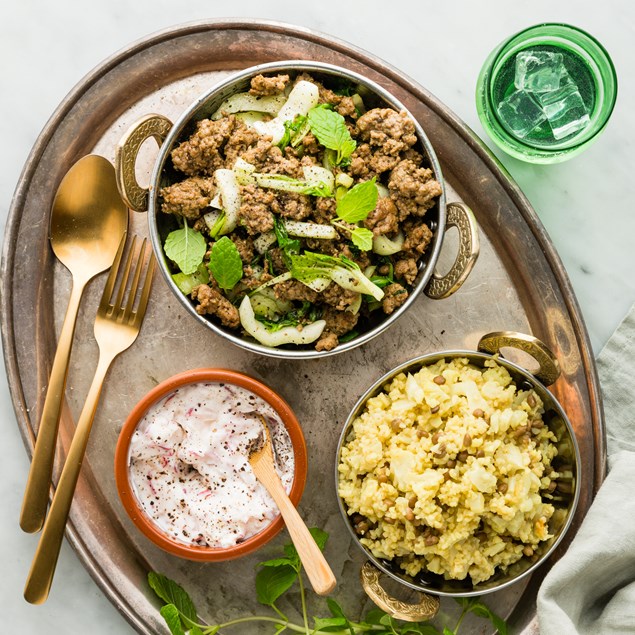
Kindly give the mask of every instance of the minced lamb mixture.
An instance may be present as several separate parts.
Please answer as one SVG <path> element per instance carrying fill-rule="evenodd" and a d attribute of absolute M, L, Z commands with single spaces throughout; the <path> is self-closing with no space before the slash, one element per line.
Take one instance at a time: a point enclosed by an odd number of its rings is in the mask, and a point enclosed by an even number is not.
<path fill-rule="evenodd" d="M 319 104 L 328 104 L 342 116 L 356 146 L 349 159 L 331 168 L 335 175 L 342 173 L 351 177 L 353 186 L 374 178 L 385 188 L 375 208 L 358 224 L 337 223 L 337 239 L 299 238 L 299 253 L 310 252 L 345 258 L 355 263 L 383 288 L 384 295 L 380 302 L 364 295 L 362 304 L 353 310 L 358 294 L 332 283 L 318 292 L 298 280 L 286 280 L 270 286 L 276 299 L 291 309 L 301 330 L 302 324 L 318 318 L 327 321 L 322 334 L 313 344 L 317 350 L 330 350 L 364 330 L 364 324 L 375 310 L 390 315 L 406 301 L 418 274 L 418 265 L 433 236 L 424 216 L 441 194 L 441 186 L 416 148 L 418 141 L 413 122 L 406 113 L 387 108 L 365 109 L 362 100 L 343 91 L 330 90 L 307 74 L 301 74 L 293 79 L 287 75 L 252 78 L 249 94 L 256 97 L 267 97 L 287 91 L 300 80 L 310 81 L 319 88 Z M 272 144 L 272 136 L 262 135 L 237 114 L 227 114 L 216 120 L 206 119 L 199 121 L 193 134 L 171 152 L 172 167 L 184 178 L 160 190 L 161 210 L 204 235 L 209 247 L 204 262 L 208 262 L 215 239 L 210 236 L 210 228 L 203 218 L 219 189 L 213 173 L 220 168 L 232 169 L 239 158 L 254 166 L 257 172 L 302 179 L 305 166 L 324 165 L 326 149 L 308 128 L 298 145 Z M 243 279 L 229 292 L 221 288 L 211 274 L 208 282 L 194 286 L 189 292 L 199 314 L 208 315 L 223 326 L 235 330 L 241 330 L 238 307 L 243 296 L 288 270 L 288 261 L 278 242 L 273 242 L 262 254 L 255 248 L 254 241 L 273 229 L 277 219 L 330 225 L 337 216 L 337 198 L 293 193 L 248 184 L 240 186 L 240 206 L 237 226 L 228 235 L 238 250 L 243 266 Z M 361 250 L 352 243 L 350 230 L 356 226 L 367 228 L 375 237 L 384 236 L 393 239 L 401 232 L 404 240 L 400 251 L 387 256 Z"/>

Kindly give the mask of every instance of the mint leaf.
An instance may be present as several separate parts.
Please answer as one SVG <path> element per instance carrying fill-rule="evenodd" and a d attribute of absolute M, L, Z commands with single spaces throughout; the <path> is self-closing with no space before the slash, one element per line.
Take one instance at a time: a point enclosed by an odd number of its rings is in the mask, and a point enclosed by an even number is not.
<path fill-rule="evenodd" d="M 186 635 L 182 625 L 179 611 L 175 605 L 171 604 L 167 604 L 160 609 L 160 613 L 164 619 L 172 635 Z"/>
<path fill-rule="evenodd" d="M 184 227 L 170 233 L 167 237 L 164 244 L 164 252 L 169 259 L 175 262 L 181 271 L 185 274 L 189 274 L 194 273 L 203 260 L 203 258 L 207 250 L 207 243 L 204 237 L 201 233 L 189 228 L 186 222 Z"/>
<path fill-rule="evenodd" d="M 243 275 L 242 261 L 238 250 L 233 242 L 228 237 L 224 236 L 213 245 L 210 258 L 209 268 L 211 273 L 218 284 L 223 290 L 228 290 L 233 288 Z"/>
<path fill-rule="evenodd" d="M 329 630 L 341 631 L 342 627 L 346 627 L 349 625 L 349 621 L 344 617 L 338 617 L 324 618 L 314 617 L 314 631 L 322 631 L 329 632 Z"/>
<path fill-rule="evenodd" d="M 363 251 L 370 251 L 373 246 L 373 232 L 367 228 L 357 227 L 351 233 L 351 239 L 354 245 Z"/>
<path fill-rule="evenodd" d="M 278 558 L 265 561 L 259 563 L 258 566 L 269 567 L 276 567 L 286 565 L 292 565 L 291 559 L 283 557 L 284 558 Z"/>
<path fill-rule="evenodd" d="M 265 567 L 258 571 L 256 578 L 256 589 L 258 601 L 262 604 L 270 606 L 274 604 L 276 600 L 290 588 L 297 578 L 298 574 L 296 570 L 290 565 L 281 565 L 283 566 Z"/>
<path fill-rule="evenodd" d="M 317 139 L 319 143 L 327 148 L 337 152 L 336 164 L 339 164 L 350 157 L 356 148 L 356 143 L 352 138 L 346 125 L 344 117 L 338 113 L 332 110 L 327 105 L 318 105 L 308 111 L 308 120 L 311 131 Z"/>
<path fill-rule="evenodd" d="M 377 207 L 378 193 L 375 176 L 370 180 L 359 183 L 349 190 L 337 201 L 337 211 L 338 217 L 347 222 L 352 223 L 356 223 L 366 218 L 370 212 Z"/>
<path fill-rule="evenodd" d="M 148 572 L 148 583 L 158 597 L 169 605 L 174 605 L 177 610 L 186 618 L 192 622 L 196 622 L 197 616 L 197 612 L 193 602 L 187 592 L 179 585 L 165 576 L 154 572 Z"/>
<path fill-rule="evenodd" d="M 329 536 L 327 532 L 317 527 L 310 527 L 309 531 L 314 539 L 320 550 L 323 551 L 327 543 Z"/>

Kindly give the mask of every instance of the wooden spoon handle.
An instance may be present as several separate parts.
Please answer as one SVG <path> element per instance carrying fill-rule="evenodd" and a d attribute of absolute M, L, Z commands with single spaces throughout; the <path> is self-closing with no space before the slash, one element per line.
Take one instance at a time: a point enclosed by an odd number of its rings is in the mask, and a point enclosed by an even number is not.
<path fill-rule="evenodd" d="M 31 533 L 38 531 L 42 528 L 47 509 L 62 401 L 63 400 L 74 331 L 81 298 L 86 282 L 74 280 L 68 306 L 57 347 L 51 371 L 44 404 L 40 420 L 21 511 L 20 524 L 23 531 Z"/>
<path fill-rule="evenodd" d="M 327 561 L 309 531 L 306 525 L 288 496 L 279 478 L 276 476 L 263 479 L 259 478 L 276 503 L 280 511 L 308 578 L 315 592 L 319 595 L 327 595 L 336 587 L 336 579 Z"/>

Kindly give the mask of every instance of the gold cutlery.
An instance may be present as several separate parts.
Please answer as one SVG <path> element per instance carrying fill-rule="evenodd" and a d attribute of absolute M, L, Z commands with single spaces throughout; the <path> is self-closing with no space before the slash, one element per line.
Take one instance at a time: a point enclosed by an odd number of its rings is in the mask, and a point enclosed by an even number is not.
<path fill-rule="evenodd" d="M 125 264 L 121 265 L 125 242 L 124 235 L 107 280 L 98 310 L 94 327 L 95 338 L 99 346 L 99 359 L 96 371 L 77 425 L 39 542 L 25 586 L 24 597 L 29 603 L 42 604 L 48 596 L 60 550 L 66 523 L 104 380 L 110 366 L 116 356 L 131 346 L 137 337 L 146 311 L 156 261 L 152 253 L 146 254 L 146 238 L 137 251 L 135 236 L 132 241 Z"/>
<path fill-rule="evenodd" d="M 262 435 L 250 450 L 249 457 L 249 463 L 257 479 L 267 490 L 276 504 L 285 522 L 288 531 L 312 586 L 315 592 L 320 595 L 326 595 L 333 591 L 336 585 L 336 579 L 329 565 L 298 512 L 286 493 L 275 467 L 271 437 L 268 425 L 263 415 L 256 412 L 254 415 L 259 418 L 263 426 Z"/>
<path fill-rule="evenodd" d="M 128 224 L 128 210 L 118 193 L 114 168 L 110 162 L 101 156 L 88 155 L 76 162 L 62 180 L 55 197 L 50 219 L 50 244 L 57 258 L 71 272 L 73 284 L 51 371 L 23 501 L 19 525 L 25 532 L 35 532 L 41 529 L 47 509 L 61 407 L 63 400 L 74 331 L 81 298 L 88 280 L 111 266 L 120 242 Z"/>

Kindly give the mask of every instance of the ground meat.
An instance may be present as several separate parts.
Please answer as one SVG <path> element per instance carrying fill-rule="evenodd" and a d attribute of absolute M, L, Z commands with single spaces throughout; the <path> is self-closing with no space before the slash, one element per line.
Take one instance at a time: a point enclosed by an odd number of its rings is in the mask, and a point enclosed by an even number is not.
<path fill-rule="evenodd" d="M 303 220 L 310 216 L 313 210 L 312 202 L 312 198 L 307 195 L 283 192 L 278 192 L 275 197 L 275 200 L 271 208 L 273 212 L 278 214 L 283 217 L 295 220 Z"/>
<path fill-rule="evenodd" d="M 393 283 L 384 288 L 384 296 L 382 300 L 382 308 L 385 314 L 391 314 L 406 301 L 408 294 L 407 290 L 401 285 L 397 283 Z"/>
<path fill-rule="evenodd" d="M 277 275 L 278 275 L 287 271 L 288 270 L 283 257 L 283 253 L 281 249 L 277 247 L 275 247 L 268 250 L 269 259 L 264 259 L 266 264 L 270 261 L 273 267 L 273 271 L 268 272 Z"/>
<path fill-rule="evenodd" d="M 274 77 L 265 77 L 262 75 L 258 75 L 252 78 L 249 93 L 256 96 L 267 96 L 276 94 L 282 92 L 286 87 L 290 80 L 289 75 L 278 75 Z"/>
<path fill-rule="evenodd" d="M 329 351 L 335 348 L 339 343 L 337 336 L 332 333 L 324 332 L 320 338 L 315 345 L 315 349 L 318 351 Z"/>
<path fill-rule="evenodd" d="M 415 132 L 414 124 L 405 112 L 398 112 L 389 108 L 375 108 L 362 115 L 357 121 L 357 128 L 362 141 L 368 143 L 370 151 L 369 169 L 379 174 L 395 168 L 401 159 L 400 153 L 406 151 L 416 143 L 417 139 Z"/>
<path fill-rule="evenodd" d="M 243 263 L 250 263 L 254 257 L 254 247 L 252 237 L 242 237 L 234 233 L 233 233 L 230 238 L 236 247 Z"/>
<path fill-rule="evenodd" d="M 373 108 L 358 118 L 357 125 L 362 141 L 370 141 L 371 145 L 383 145 L 390 140 L 401 143 L 401 150 L 406 150 L 414 145 L 417 141 L 414 124 L 405 111 L 398 112 L 390 108 Z"/>
<path fill-rule="evenodd" d="M 318 294 L 307 286 L 296 280 L 290 280 L 276 284 L 273 288 L 276 297 L 281 300 L 294 301 L 308 301 L 314 304 L 318 299 Z"/>
<path fill-rule="evenodd" d="M 381 235 L 394 234 L 398 231 L 398 213 L 395 205 L 390 198 L 379 198 L 376 208 L 368 216 L 364 221 L 365 227 L 371 230 L 375 236 Z"/>
<path fill-rule="evenodd" d="M 267 156 L 267 160 L 265 168 L 268 173 L 285 175 L 299 179 L 303 179 L 304 175 L 301 162 L 292 153 L 286 154 L 281 149 L 273 145 Z"/>
<path fill-rule="evenodd" d="M 359 317 L 359 313 L 354 313 L 347 311 L 338 310 L 328 307 L 324 311 L 322 317 L 326 322 L 325 331 L 326 332 L 332 333 L 339 337 L 351 331 L 357 324 Z"/>
<path fill-rule="evenodd" d="M 403 280 L 406 284 L 412 285 L 418 274 L 417 260 L 414 258 L 406 258 L 396 262 L 394 266 L 394 276 L 398 279 Z"/>
<path fill-rule="evenodd" d="M 248 185 L 241 188 L 242 203 L 238 213 L 238 221 L 240 225 L 244 226 L 249 235 L 255 235 L 272 230 L 274 226 L 274 218 L 271 208 L 275 200 L 275 196 L 272 191 L 252 185 Z"/>
<path fill-rule="evenodd" d="M 323 152 L 319 145 L 316 137 L 309 131 L 302 139 L 302 147 L 305 155 L 315 156 Z"/>
<path fill-rule="evenodd" d="M 251 266 L 247 265 L 243 267 L 243 277 L 240 282 L 240 285 L 248 290 L 254 289 L 271 280 L 273 276 L 261 270 L 254 270 Z"/>
<path fill-rule="evenodd" d="M 231 115 L 215 121 L 205 119 L 198 122 L 195 133 L 188 139 L 175 148 L 171 154 L 172 160 L 175 168 L 188 175 L 211 175 L 217 169 L 225 167 L 224 148 L 234 129 L 238 120 Z"/>
<path fill-rule="evenodd" d="M 247 149 L 242 155 L 242 158 L 249 163 L 253 164 L 258 172 L 263 172 L 270 160 L 269 155 L 276 146 L 273 146 L 271 142 L 271 137 L 260 137 L 256 144 Z"/>
<path fill-rule="evenodd" d="M 345 117 L 349 117 L 352 119 L 358 119 L 358 114 L 357 109 L 354 102 L 352 98 L 348 96 L 341 97 L 341 100 L 335 110 L 340 114 Z"/>
<path fill-rule="evenodd" d="M 391 172 L 388 184 L 391 197 L 399 211 L 399 220 L 403 220 L 411 215 L 418 216 L 423 216 L 427 210 L 435 204 L 437 198 L 442 192 L 441 186 L 433 177 L 432 171 L 427 168 L 419 168 L 410 158 L 400 162 Z"/>
<path fill-rule="evenodd" d="M 337 216 L 336 206 L 336 202 L 335 198 L 329 197 L 317 197 L 315 202 L 314 217 L 315 221 L 322 224 L 330 224 L 330 221 Z"/>
<path fill-rule="evenodd" d="M 182 216 L 188 219 L 195 220 L 201 216 L 201 210 L 208 206 L 215 193 L 215 189 L 212 178 L 196 177 L 192 177 L 179 182 L 175 183 L 160 190 L 160 195 L 162 198 L 162 204 L 161 208 L 163 212 Z"/>
<path fill-rule="evenodd" d="M 372 157 L 370 145 L 366 143 L 364 144 L 359 144 L 351 157 L 350 172 L 352 176 L 366 180 L 372 177 L 370 166 L 371 157 Z"/>
<path fill-rule="evenodd" d="M 196 286 L 192 291 L 191 296 L 193 300 L 199 300 L 195 310 L 202 315 L 208 314 L 218 317 L 222 325 L 231 328 L 238 328 L 240 321 L 238 310 L 223 296 L 218 291 L 205 284 Z"/>
<path fill-rule="evenodd" d="M 233 167 L 237 159 L 243 155 L 250 147 L 257 144 L 260 137 L 256 131 L 246 125 L 243 121 L 237 120 L 234 128 L 224 147 L 226 166 Z"/>
<path fill-rule="evenodd" d="M 346 290 L 333 282 L 332 281 L 320 295 L 321 300 L 338 311 L 343 311 L 352 305 L 357 299 L 358 295 L 355 291 Z"/>
<path fill-rule="evenodd" d="M 410 221 L 403 224 L 405 239 L 402 249 L 404 253 L 417 259 L 424 253 L 433 236 L 432 232 L 425 223 L 418 223 Z"/>

